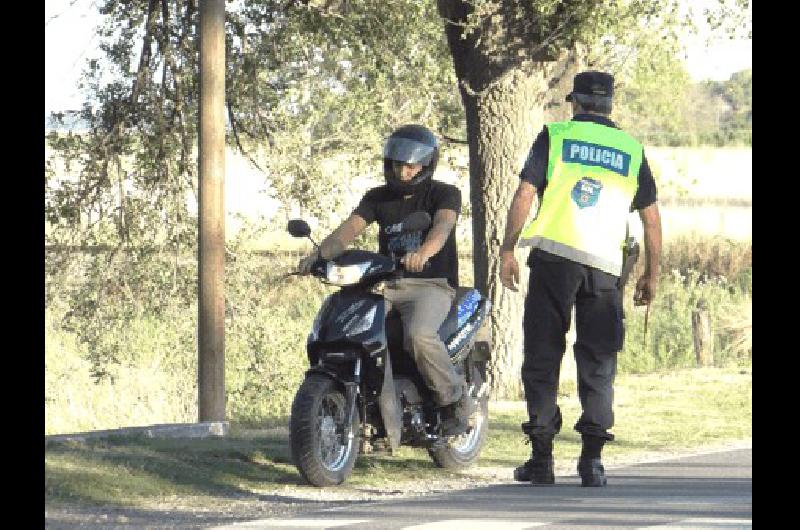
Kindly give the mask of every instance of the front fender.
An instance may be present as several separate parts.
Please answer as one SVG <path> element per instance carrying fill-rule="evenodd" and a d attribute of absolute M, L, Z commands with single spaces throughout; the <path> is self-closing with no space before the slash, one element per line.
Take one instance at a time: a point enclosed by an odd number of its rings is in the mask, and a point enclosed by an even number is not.
<path fill-rule="evenodd" d="M 344 384 L 345 382 L 339 374 L 334 371 L 323 366 L 316 365 L 310 368 L 305 372 L 305 377 L 309 377 L 307 376 L 314 373 L 325 375 L 338 382 Z"/>
<path fill-rule="evenodd" d="M 312 331 L 309 335 L 306 346 L 309 362 L 313 367 L 317 363 L 322 352 L 331 351 L 358 351 L 373 356 L 386 348 L 385 320 L 386 312 L 386 302 L 382 296 L 360 290 L 342 290 L 327 297 L 315 319 Z"/>

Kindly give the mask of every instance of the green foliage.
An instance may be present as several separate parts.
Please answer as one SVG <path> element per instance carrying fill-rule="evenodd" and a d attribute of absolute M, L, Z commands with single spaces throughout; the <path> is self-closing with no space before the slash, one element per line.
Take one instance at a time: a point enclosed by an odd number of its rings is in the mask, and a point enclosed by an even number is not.
<path fill-rule="evenodd" d="M 184 346 L 193 347 L 193 334 L 194 322 L 185 319 L 173 320 L 196 301 L 196 261 L 162 254 L 157 249 L 139 248 L 126 251 L 119 250 L 86 258 L 80 271 L 81 281 L 67 283 L 64 276 L 50 281 L 59 286 L 67 308 L 63 318 L 63 330 L 76 334 L 87 350 L 87 358 L 92 364 L 94 378 L 114 378 L 113 367 L 142 361 L 144 356 L 154 345 L 142 345 L 145 351 L 139 352 L 138 345 L 130 340 L 131 333 L 135 333 L 134 322 L 148 328 L 147 321 L 160 322 L 169 315 L 174 323 L 181 322 L 185 327 L 183 335 L 177 340 Z"/>
<path fill-rule="evenodd" d="M 247 152 L 284 204 L 321 218 L 326 229 L 330 212 L 343 210 L 342 193 L 353 176 L 380 174 L 380 142 L 391 128 L 404 122 L 419 121 L 442 131 L 464 128 L 464 116 L 458 97 L 455 72 L 445 41 L 441 14 L 464 8 L 463 20 L 445 19 L 444 28 L 456 28 L 475 45 L 498 51 L 495 59 L 501 63 L 513 55 L 523 61 L 583 44 L 598 51 L 588 58 L 591 66 L 607 66 L 640 87 L 638 101 L 650 100 L 655 109 L 648 109 L 670 144 L 681 125 L 664 117 L 681 115 L 668 100 L 680 75 L 673 65 L 677 30 L 689 24 L 678 12 L 678 1 L 640 0 L 617 2 L 492 1 L 442 2 L 406 0 L 389 3 L 374 0 L 340 3 L 247 0 L 226 5 L 226 99 L 229 131 L 227 142 Z M 105 59 L 87 64 L 83 86 L 88 99 L 81 111 L 58 113 L 54 120 L 62 122 L 77 114 L 88 126 L 84 132 L 66 135 L 51 134 L 48 140 L 55 156 L 66 159 L 70 178 L 48 171 L 46 181 L 46 216 L 52 241 L 100 242 L 115 245 L 164 240 L 175 246 L 194 240 L 196 219 L 185 204 L 196 198 L 195 145 L 197 138 L 197 9 L 195 3 L 105 0 L 99 7 L 106 20 L 98 30 Z M 749 6 L 749 2 L 723 3 L 707 13 L 717 26 Z M 630 57 L 637 57 L 634 75 L 621 74 Z M 327 162 L 335 157 L 345 168 L 333 172 Z M 481 62 L 466 65 L 481 69 Z"/>
<path fill-rule="evenodd" d="M 698 30 L 697 21 L 675 3 L 670 3 L 665 9 L 653 12 L 630 5 L 631 13 L 640 13 L 621 25 L 612 25 L 593 42 L 589 41 L 588 66 L 614 73 L 616 86 L 613 116 L 620 126 L 648 145 L 677 146 L 714 145 L 751 145 L 752 129 L 751 109 L 752 77 L 750 70 L 734 73 L 729 81 L 692 83 L 681 57 L 685 55 L 684 36 Z M 710 24 L 720 32 L 740 30 L 736 22 L 746 16 L 747 2 L 738 2 L 738 7 L 722 2 L 706 11 Z"/>
<path fill-rule="evenodd" d="M 229 92 L 236 140 L 268 174 L 276 195 L 285 204 L 297 202 L 302 213 L 322 218 L 324 226 L 328 220 L 326 213 L 342 211 L 350 178 L 379 169 L 381 138 L 398 119 L 414 118 L 429 122 L 431 115 L 420 115 L 436 96 L 436 91 L 424 91 L 426 82 L 436 70 L 439 60 L 425 35 L 415 44 L 400 29 L 422 22 L 417 29 L 425 32 L 424 13 L 417 4 L 397 11 L 370 1 L 352 4 L 347 18 L 312 9 L 287 10 L 274 27 L 265 28 L 256 24 L 255 7 L 230 14 L 235 30 L 232 42 L 232 88 Z M 409 78 L 420 78 L 423 90 L 413 95 L 406 90 Z M 252 77 L 235 78 L 238 63 L 248 72 L 253 71 Z M 271 97 L 269 117 L 264 115 L 265 102 L 258 97 Z M 285 43 L 277 53 L 272 50 L 276 41 Z M 399 117 L 395 114 L 404 106 L 409 115 Z M 338 161 L 336 168 L 326 162 L 334 156 Z M 274 63 L 275 68 L 264 71 L 261 65 Z M 265 88 L 263 94 L 253 90 L 253 85 Z M 265 135 L 253 131 L 267 131 L 268 144 L 264 145 Z M 428 72 L 423 73 L 420 64 L 429 64 Z M 401 50 L 408 55 L 403 57 L 394 55 Z M 380 33 L 384 42 L 377 44 Z"/>
<path fill-rule="evenodd" d="M 344 206 L 341 201 L 352 177 L 365 174 L 379 175 L 382 138 L 395 126 L 416 120 L 437 129 L 449 127 L 459 114 L 451 65 L 434 3 L 407 0 L 390 4 L 374 0 L 347 3 L 345 15 L 314 4 L 250 0 L 226 6 L 226 96 L 229 144 L 242 149 L 263 172 L 277 198 L 290 210 L 293 205 L 324 219 Z M 63 123 L 77 114 L 88 126 L 85 132 L 66 135 L 52 133 L 48 139 L 53 156 L 66 160 L 70 178 L 50 173 L 46 180 L 46 214 L 58 237 L 113 244 L 152 242 L 157 237 L 170 243 L 187 235 L 193 241 L 196 218 L 187 211 L 187 201 L 196 200 L 197 80 L 197 13 L 194 2 L 122 2 L 108 0 L 99 7 L 106 19 L 99 31 L 106 58 L 92 63 L 84 74 L 88 103 L 78 112 L 59 113 L 54 119 Z M 345 168 L 331 173 L 328 161 L 335 156 Z"/>
<path fill-rule="evenodd" d="M 749 2 L 745 1 L 722 1 L 714 5 L 706 5 L 700 18 L 695 15 L 693 7 L 680 2 L 656 2 L 640 1 L 603 3 L 595 7 L 597 22 L 578 31 L 575 39 L 587 48 L 585 63 L 589 68 L 613 72 L 616 83 L 613 117 L 625 129 L 647 144 L 671 146 L 750 144 L 751 121 L 740 120 L 735 124 L 719 119 L 727 104 L 703 83 L 692 83 L 681 58 L 685 55 L 684 43 L 686 36 L 704 29 L 717 36 L 726 33 L 735 38 L 750 27 Z"/>
<path fill-rule="evenodd" d="M 718 0 L 716 4 L 708 3 L 701 4 L 704 22 L 713 33 L 720 33 L 729 39 L 740 38 L 752 39 L 752 8 L 750 0 Z M 691 6 L 690 11 L 695 6 Z"/>
<path fill-rule="evenodd" d="M 648 144 L 654 142 L 659 145 L 683 145 L 687 131 L 690 127 L 692 116 L 687 108 L 685 94 L 690 85 L 689 76 L 682 62 L 676 57 L 679 48 L 677 40 L 666 40 L 657 33 L 646 33 L 638 44 L 635 54 L 635 60 L 627 67 L 623 64 L 617 76 L 613 116 L 622 128 Z"/>
<path fill-rule="evenodd" d="M 646 72 L 631 84 L 632 89 L 623 91 L 625 100 L 620 106 L 623 112 L 621 121 L 626 128 L 650 145 L 688 146 L 705 145 L 720 147 L 752 145 L 752 69 L 733 73 L 728 81 L 710 81 L 689 84 L 683 65 L 674 61 L 674 68 L 683 75 L 671 77 L 654 72 L 650 75 Z M 657 88 L 655 92 L 640 89 L 654 83 Z M 662 88 L 658 88 L 659 83 L 665 84 Z"/>
<path fill-rule="evenodd" d="M 196 355 L 189 356 L 184 354 L 193 342 L 194 331 L 192 314 L 179 311 L 169 311 L 159 319 L 145 317 L 128 321 L 125 326 L 115 326 L 103 343 L 115 348 L 120 358 L 119 362 L 99 365 L 91 360 L 86 342 L 81 342 L 79 335 L 64 330 L 59 321 L 59 312 L 52 306 L 46 311 L 45 332 L 45 434 L 86 431 L 152 423 L 179 423 L 196 421 Z M 98 367 L 105 376 L 98 378 Z"/>
<path fill-rule="evenodd" d="M 184 254 L 177 259 L 152 252 L 120 252 L 84 256 L 82 268 L 72 267 L 69 272 L 81 274 L 79 281 L 69 281 L 53 267 L 46 283 L 50 294 L 46 306 L 48 327 L 46 365 L 46 397 L 50 429 L 70 424 L 77 428 L 105 428 L 110 425 L 194 421 L 196 414 L 197 347 L 196 260 Z M 225 360 L 227 415 L 241 422 L 259 423 L 266 418 L 287 414 L 295 391 L 307 366 L 305 343 L 313 318 L 327 290 L 312 278 L 283 278 L 300 257 L 266 258 L 245 250 L 250 239 L 261 233 L 247 224 L 227 249 L 226 270 Z M 119 394 L 118 406 L 127 408 L 111 414 L 115 401 L 107 396 Z"/>
<path fill-rule="evenodd" d="M 235 124 L 241 126 L 241 145 L 266 172 L 277 197 L 289 208 L 296 202 L 302 215 L 318 218 L 323 231 L 337 225 L 344 210 L 352 205 L 343 203 L 354 177 L 370 176 L 380 178 L 382 173 L 381 153 L 383 137 L 400 124 L 417 121 L 436 129 L 447 127 L 452 117 L 445 112 L 455 109 L 455 94 L 449 89 L 454 80 L 439 21 L 432 2 L 407 1 L 390 3 L 369 0 L 346 4 L 346 14 L 324 9 L 289 8 L 275 28 L 259 26 L 253 12 L 257 3 L 239 13 L 229 13 L 234 25 L 243 36 L 232 40 L 232 76 L 239 72 L 235 64 L 271 65 L 271 58 L 276 68 L 258 69 L 257 73 L 279 87 L 271 96 L 274 100 L 269 106 L 253 97 L 253 86 L 264 82 L 244 77 L 229 93 Z M 246 133 L 266 129 L 268 143 L 264 145 L 264 135 Z M 266 120 L 263 108 L 273 109 Z M 276 41 L 283 44 L 275 51 Z"/>
<path fill-rule="evenodd" d="M 720 82 L 710 81 L 703 84 L 702 88 L 708 95 L 708 99 L 716 103 L 716 110 L 714 122 L 710 130 L 700 131 L 702 142 L 712 145 L 752 145 L 752 70 L 748 69 L 733 73 L 727 81 Z"/>
<path fill-rule="evenodd" d="M 624 304 L 626 331 L 625 347 L 619 355 L 619 371 L 625 373 L 639 373 L 696 366 L 692 330 L 692 314 L 701 298 L 709 307 L 714 346 L 714 362 L 718 367 L 752 362 L 752 241 L 739 242 L 718 236 L 703 236 L 691 234 L 666 241 L 662 249 L 661 269 L 662 273 L 656 298 L 649 312 L 645 337 L 645 309 L 632 304 L 632 290 L 636 280 L 643 273 L 644 259 L 637 262 L 626 289 Z"/>
<path fill-rule="evenodd" d="M 710 312 L 711 328 L 714 335 L 714 366 L 734 366 L 752 361 L 751 323 L 751 294 L 722 276 L 710 277 L 690 268 L 685 276 L 676 268 L 663 275 L 659 285 L 657 298 L 650 308 L 645 336 L 645 308 L 634 307 L 629 295 L 624 303 L 626 334 L 624 350 L 619 353 L 618 369 L 622 373 L 644 373 L 697 366 L 694 349 L 692 326 L 692 312 L 697 308 L 699 300 L 704 300 Z"/>
<path fill-rule="evenodd" d="M 663 63 L 655 62 L 636 66 L 634 77 L 619 90 L 614 116 L 623 128 L 633 134 L 647 145 L 676 146 L 691 146 L 706 145 L 718 147 L 752 145 L 752 70 L 745 70 L 734 73 L 728 81 L 691 83 L 683 65 L 667 54 Z"/>
<path fill-rule="evenodd" d="M 300 256 L 266 258 L 244 251 L 239 251 L 229 259 L 226 269 L 226 390 L 228 415 L 240 422 L 256 424 L 270 417 L 288 415 L 294 394 L 308 366 L 305 344 L 313 319 L 327 292 L 315 278 L 293 276 L 288 279 L 283 276 L 294 267 Z"/>

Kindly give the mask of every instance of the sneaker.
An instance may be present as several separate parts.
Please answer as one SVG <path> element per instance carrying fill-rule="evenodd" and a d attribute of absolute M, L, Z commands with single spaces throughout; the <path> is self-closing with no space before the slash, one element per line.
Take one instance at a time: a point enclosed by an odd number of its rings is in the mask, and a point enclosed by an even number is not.
<path fill-rule="evenodd" d="M 522 465 L 514 469 L 514 480 L 521 482 L 529 482 L 533 485 L 550 485 L 554 484 L 554 465 L 552 456 L 535 459 L 531 458 Z"/>
<path fill-rule="evenodd" d="M 578 474 L 581 478 L 581 486 L 588 487 L 602 487 L 606 486 L 607 482 L 603 465 L 600 458 L 594 458 L 590 459 L 579 459 L 577 467 Z"/>
<path fill-rule="evenodd" d="M 477 404 L 474 398 L 470 394 L 466 386 L 465 386 L 460 399 L 453 403 L 441 407 L 442 427 L 442 431 L 445 436 L 454 436 L 463 434 L 469 430 L 470 424 L 470 418 L 477 410 Z"/>

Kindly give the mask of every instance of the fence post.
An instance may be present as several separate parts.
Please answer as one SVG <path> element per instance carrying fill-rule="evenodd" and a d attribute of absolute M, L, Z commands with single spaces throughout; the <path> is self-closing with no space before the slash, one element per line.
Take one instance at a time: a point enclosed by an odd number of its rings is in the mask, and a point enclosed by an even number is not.
<path fill-rule="evenodd" d="M 701 298 L 698 302 L 696 307 L 692 312 L 692 327 L 694 347 L 697 365 L 701 367 L 713 365 L 713 335 L 711 331 L 710 319 L 706 300 Z"/>

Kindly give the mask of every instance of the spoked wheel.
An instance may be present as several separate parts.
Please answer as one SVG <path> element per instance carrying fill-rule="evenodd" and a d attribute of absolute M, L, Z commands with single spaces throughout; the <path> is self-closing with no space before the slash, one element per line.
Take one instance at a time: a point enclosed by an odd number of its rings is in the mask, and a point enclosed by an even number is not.
<path fill-rule="evenodd" d="M 308 375 L 298 390 L 292 406 L 290 424 L 290 442 L 292 458 L 301 475 L 311 484 L 321 487 L 342 484 L 352 471 L 358 452 L 359 443 L 358 414 L 354 415 L 352 428 L 353 438 L 349 440 L 345 437 L 345 424 L 347 412 L 345 395 L 340 385 L 328 376 L 313 373 Z"/>

